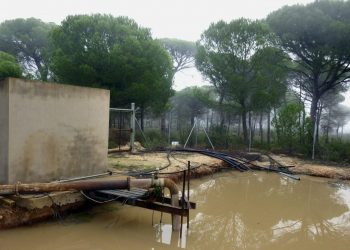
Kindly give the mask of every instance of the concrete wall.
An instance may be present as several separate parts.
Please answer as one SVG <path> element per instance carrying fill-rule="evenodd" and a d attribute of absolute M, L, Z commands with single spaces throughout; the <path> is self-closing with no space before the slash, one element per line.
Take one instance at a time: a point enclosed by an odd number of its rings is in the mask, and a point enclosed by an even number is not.
<path fill-rule="evenodd" d="M 7 177 L 0 176 L 0 182 L 4 183 L 25 182 L 42 182 L 93 174 L 106 171 L 107 165 L 109 106 L 109 91 L 105 90 L 31 81 L 11 78 L 7 80 L 9 101 L 9 106 L 8 122 L 9 126 L 8 133 L 9 137 L 8 144 L 8 164 L 0 167 L 0 172 L 7 172 Z M 1 92 L 4 87 L 0 87 Z"/>
<path fill-rule="evenodd" d="M 8 159 L 9 151 L 8 153 L 9 133 L 9 118 L 8 120 L 9 114 L 9 90 L 9 81 L 10 80 L 7 79 L 0 81 L 0 183 L 4 183 L 7 178 L 8 174 L 8 169 L 7 167 L 8 163 Z"/>

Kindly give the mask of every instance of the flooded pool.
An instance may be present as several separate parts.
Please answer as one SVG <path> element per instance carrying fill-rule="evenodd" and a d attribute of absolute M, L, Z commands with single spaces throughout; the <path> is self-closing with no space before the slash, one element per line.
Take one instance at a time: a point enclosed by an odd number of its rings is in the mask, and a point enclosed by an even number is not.
<path fill-rule="evenodd" d="M 191 211 L 190 226 L 188 232 L 185 225 L 183 238 L 179 239 L 178 234 L 171 232 L 170 215 L 164 214 L 160 225 L 161 213 L 143 209 L 115 204 L 109 204 L 97 207 L 87 212 L 76 214 L 64 219 L 0 232 L 0 250 L 29 249 L 48 250 L 102 249 L 177 249 L 181 248 L 192 249 L 306 249 L 349 249 L 350 243 L 350 185 L 320 178 L 302 177 L 302 181 L 297 181 L 272 173 L 243 173 L 231 172 L 191 181 L 191 200 L 197 202 L 197 209 Z"/>

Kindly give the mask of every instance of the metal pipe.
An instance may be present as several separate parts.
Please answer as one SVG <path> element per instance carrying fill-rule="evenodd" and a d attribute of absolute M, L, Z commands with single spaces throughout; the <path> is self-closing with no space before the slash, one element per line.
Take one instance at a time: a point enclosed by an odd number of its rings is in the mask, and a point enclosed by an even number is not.
<path fill-rule="evenodd" d="M 170 192 L 171 196 L 171 205 L 174 206 L 179 207 L 179 191 L 177 186 L 175 182 L 174 183 L 171 179 L 165 178 L 164 179 L 164 187 L 168 188 Z M 173 231 L 179 231 L 181 227 L 180 216 L 178 215 L 172 215 L 172 225 Z"/>
<path fill-rule="evenodd" d="M 88 180 L 90 181 L 84 180 L 86 181 L 63 182 L 49 183 L 39 183 L 23 184 L 19 182 L 15 184 L 9 185 L 0 185 L 0 195 L 28 194 L 35 193 L 40 193 L 58 191 L 68 191 L 81 190 L 85 191 L 94 190 L 119 189 L 128 189 L 128 180 Z"/>
<path fill-rule="evenodd" d="M 41 193 L 57 191 L 71 191 L 80 190 L 84 191 L 97 190 L 120 189 L 130 189 L 130 187 L 135 187 L 148 189 L 149 188 L 158 186 L 168 188 L 170 192 L 171 196 L 171 205 L 179 208 L 179 190 L 176 184 L 170 179 L 165 178 L 153 179 L 131 179 L 129 178 L 125 180 L 98 180 L 80 181 L 57 183 L 41 183 L 23 184 L 19 182 L 15 184 L 9 185 L 0 185 L 0 195 L 17 195 L 22 194 Z M 180 215 L 172 215 L 172 225 L 174 231 L 180 231 Z"/>
<path fill-rule="evenodd" d="M 112 175 L 112 171 L 107 171 L 107 172 L 99 174 L 91 175 L 87 176 L 77 177 L 69 179 L 64 179 L 56 181 L 52 181 L 54 182 L 58 182 L 61 183 L 66 182 L 70 182 L 74 181 L 90 179 L 94 178 L 99 177 L 110 175 Z"/>
<path fill-rule="evenodd" d="M 209 136 L 207 132 L 206 131 L 206 130 L 203 125 L 201 125 L 203 130 L 204 131 L 207 138 L 213 150 L 215 150 L 215 149 Z"/>
<path fill-rule="evenodd" d="M 86 180 L 70 182 L 63 182 L 41 183 L 37 183 L 25 184 L 19 182 L 15 184 L 4 185 L 0 185 L 0 195 L 28 194 L 34 193 L 38 193 L 60 191 L 69 191 L 80 190 L 84 191 L 95 190 L 122 189 L 128 189 L 131 187 L 145 188 L 145 189 L 156 186 L 165 187 L 169 189 L 171 195 L 178 195 L 179 190 L 176 184 L 171 180 L 166 178 L 152 179 L 131 179 L 130 178 L 123 180 L 119 179 L 115 180 Z"/>
<path fill-rule="evenodd" d="M 191 165 L 190 161 L 188 161 L 188 165 L 187 176 L 188 180 L 187 178 L 187 197 L 189 203 L 190 200 L 190 177 Z M 187 220 L 187 228 L 189 228 L 189 215 L 188 213 Z"/>
<path fill-rule="evenodd" d="M 135 144 L 134 146 L 135 138 L 135 131 L 136 133 L 135 126 L 135 103 L 131 103 L 131 111 L 132 109 L 131 116 L 131 127 L 130 142 L 130 146 L 131 152 L 135 152 Z"/>
<path fill-rule="evenodd" d="M 168 189 L 170 193 L 171 197 L 171 205 L 177 207 L 179 207 L 179 191 L 178 187 L 175 182 L 170 179 L 166 178 L 160 178 L 156 179 L 130 179 L 130 187 L 146 188 L 159 186 L 160 187 L 164 187 Z M 174 231 L 179 231 L 181 227 L 180 215 L 172 215 L 172 227 Z"/>
<path fill-rule="evenodd" d="M 181 199 L 182 201 L 181 205 L 181 209 L 184 210 L 185 198 L 185 192 L 186 176 L 186 171 L 187 170 L 183 171 L 183 180 L 182 195 Z M 183 215 L 181 215 L 181 219 L 180 232 L 180 238 L 182 238 L 182 234 L 183 220 Z"/>
<path fill-rule="evenodd" d="M 189 140 L 196 125 L 196 120 L 195 120 L 192 128 L 190 132 L 184 145 L 184 147 L 185 149 Z"/>
<path fill-rule="evenodd" d="M 116 108 L 111 108 L 108 110 L 113 111 L 118 111 L 127 112 L 131 112 L 134 110 L 130 109 Z"/>

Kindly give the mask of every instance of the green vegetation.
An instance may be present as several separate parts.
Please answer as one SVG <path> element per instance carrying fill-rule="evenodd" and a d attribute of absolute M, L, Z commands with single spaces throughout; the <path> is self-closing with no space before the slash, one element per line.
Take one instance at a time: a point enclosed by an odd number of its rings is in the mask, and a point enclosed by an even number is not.
<path fill-rule="evenodd" d="M 291 69 L 296 73 L 301 80 L 299 86 L 311 99 L 311 104 L 310 115 L 313 126 L 315 125 L 320 100 L 325 94 L 339 86 L 345 86 L 349 78 L 350 66 L 350 45 L 349 41 L 350 29 L 350 18 L 349 14 L 350 6 L 350 1 L 317 1 L 306 6 L 296 5 L 283 8 L 274 12 L 268 16 L 267 21 L 272 29 L 278 35 L 280 46 L 287 52 L 293 54 L 294 57 L 295 67 Z"/>
<path fill-rule="evenodd" d="M 162 38 L 164 39 L 160 39 L 160 41 L 163 45 L 165 49 L 169 52 L 172 57 L 174 62 L 174 66 L 173 68 L 174 74 L 183 70 L 189 68 L 193 67 L 194 60 L 194 56 L 196 53 L 196 46 L 194 42 L 187 41 L 176 39 Z"/>
<path fill-rule="evenodd" d="M 116 107 L 125 105 L 126 103 L 135 102 L 140 106 L 142 116 L 140 121 L 143 121 L 143 114 L 146 108 L 151 107 L 156 109 L 165 105 L 172 94 L 172 65 L 170 56 L 157 41 L 153 40 L 149 30 L 141 27 L 134 20 L 124 17 L 114 17 L 107 15 L 79 15 L 67 17 L 52 33 L 52 70 L 59 82 L 72 83 L 80 85 L 107 88 L 111 90 L 111 106 Z"/>
<path fill-rule="evenodd" d="M 322 159 L 349 162 L 350 156 L 348 139 L 343 136 L 343 129 L 349 120 L 350 110 L 341 104 L 344 99 L 342 94 L 349 87 L 350 65 L 350 2 L 323 0 L 304 5 L 287 6 L 275 11 L 262 20 L 239 19 L 213 23 L 204 31 L 197 43 L 173 38 L 153 39 L 150 29 L 140 26 L 133 20 L 127 17 L 116 17 L 101 14 L 68 16 L 60 25 L 45 23 L 35 18 L 8 20 L 0 24 L 0 78 L 11 76 L 111 89 L 111 107 L 124 107 L 134 101 L 138 108 L 138 117 L 146 139 L 139 133 L 136 138 L 149 148 L 168 146 L 170 141 L 178 141 L 183 145 L 194 126 L 189 146 L 210 147 L 206 132 L 216 147 L 225 149 L 258 147 L 264 149 L 277 149 L 292 153 L 300 153 L 310 156 L 314 154 Z M 209 82 L 211 86 L 187 88 L 175 93 L 171 87 L 177 73 L 195 66 Z M 157 124 L 156 128 L 146 124 Z"/>
<path fill-rule="evenodd" d="M 241 114 L 244 141 L 248 144 L 248 133 L 247 116 L 250 111 L 257 110 L 264 110 L 276 103 L 286 90 L 285 81 L 286 72 L 282 67 L 289 58 L 276 48 L 273 48 L 274 36 L 263 22 L 259 21 L 254 21 L 242 18 L 228 23 L 221 21 L 212 25 L 202 34 L 201 39 L 198 43 L 198 52 L 196 56 L 196 65 L 198 68 L 214 86 L 219 96 L 219 107 L 221 114 L 221 120 L 220 124 L 222 127 L 224 123 L 223 106 L 224 102 L 228 103 L 233 102 Z"/>
<path fill-rule="evenodd" d="M 50 43 L 48 34 L 55 25 L 51 23 L 45 23 L 38 19 L 32 18 L 25 19 L 19 18 L 18 19 L 10 20 L 4 22 L 0 24 L 0 50 L 15 56 L 17 60 L 21 65 L 25 77 L 31 79 L 37 79 L 45 81 L 47 80 L 51 80 L 51 76 L 49 68 L 50 58 Z"/>
<path fill-rule="evenodd" d="M 11 55 L 4 52 L 0 51 L 0 79 L 2 79 L 8 77 L 20 77 L 22 73 L 21 74 L 21 69 L 19 65 L 16 61 L 15 57 Z"/>

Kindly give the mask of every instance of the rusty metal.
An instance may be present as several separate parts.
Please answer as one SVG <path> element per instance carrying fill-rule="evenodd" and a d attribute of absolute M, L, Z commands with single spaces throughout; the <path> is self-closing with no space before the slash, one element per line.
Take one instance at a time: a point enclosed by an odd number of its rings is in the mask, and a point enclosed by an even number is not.
<path fill-rule="evenodd" d="M 107 172 L 99 174 L 92 175 L 86 176 L 77 177 L 68 179 L 63 179 L 56 181 L 53 182 L 57 182 L 62 183 L 65 182 L 70 182 L 83 180 L 96 178 L 99 177 L 107 176 L 107 175 L 111 176 L 113 173 L 112 171 L 108 170 Z"/>
<path fill-rule="evenodd" d="M 186 171 L 187 170 L 183 171 L 183 182 L 182 193 L 181 202 L 182 200 L 181 205 L 181 209 L 184 210 L 185 197 L 185 193 L 186 177 Z M 180 238 L 182 238 L 182 234 L 183 222 L 183 215 L 181 215 L 181 223 L 180 234 Z M 188 219 L 188 216 L 187 217 Z"/>
<path fill-rule="evenodd" d="M 189 160 L 188 162 L 187 177 L 187 199 L 189 203 L 190 197 L 190 167 L 191 165 Z M 189 228 L 189 216 L 187 216 L 187 228 Z"/>
<path fill-rule="evenodd" d="M 175 182 L 168 178 L 148 179 L 132 179 L 130 177 L 124 180 L 104 180 L 106 179 L 77 181 L 71 182 L 41 183 L 23 184 L 19 182 L 11 185 L 0 185 L 0 195 L 13 195 L 37 193 L 44 193 L 58 191 L 73 191 L 77 190 L 84 191 L 110 190 L 121 189 L 126 189 L 130 190 L 130 187 L 137 188 L 148 189 L 152 187 L 164 187 L 169 189 L 171 196 L 170 198 L 164 198 L 168 204 L 162 204 L 156 201 L 151 202 L 147 200 L 144 200 L 124 198 L 127 204 L 165 212 L 172 214 L 172 226 L 174 231 L 179 231 L 182 226 L 182 222 L 180 225 L 180 216 L 189 216 L 189 208 L 195 208 L 195 203 L 191 204 L 184 199 L 184 196 L 180 202 L 179 199 L 179 190 Z M 183 188 L 183 197 L 185 193 L 185 185 Z M 185 174 L 184 176 L 184 184 L 185 182 Z"/>
<path fill-rule="evenodd" d="M 26 184 L 18 183 L 11 185 L 0 185 L 0 195 L 26 194 L 37 193 L 41 193 L 59 191 L 67 191 L 82 190 L 86 191 L 91 190 L 119 189 L 128 189 L 127 184 L 128 186 L 127 180 L 88 180 L 90 181 L 84 180 L 86 181 L 79 181 L 59 183 L 36 183 Z"/>
<path fill-rule="evenodd" d="M 184 209 L 196 209 L 196 203 L 192 202 L 189 202 L 186 198 L 184 204 Z M 162 202 L 166 203 L 171 204 L 171 199 L 166 197 L 162 197 L 160 198 L 156 198 L 155 201 L 158 202 Z M 182 202 L 180 198 L 179 202 L 179 206 L 182 206 Z"/>
<path fill-rule="evenodd" d="M 188 212 L 190 208 L 187 208 L 183 209 L 180 207 L 174 206 L 171 204 L 172 202 L 170 198 L 166 198 L 163 200 L 152 200 L 152 203 L 148 200 L 141 197 L 142 198 L 137 198 L 133 199 L 129 197 L 125 197 L 121 196 L 117 193 L 114 191 L 110 190 L 107 190 L 103 191 L 98 191 L 94 192 L 96 196 L 92 198 L 97 199 L 104 197 L 106 200 L 110 200 L 116 197 L 117 195 L 117 197 L 116 201 L 121 202 L 124 204 L 140 207 L 153 210 L 159 211 L 170 214 L 180 216 L 188 216 L 189 212 Z M 191 204 L 195 207 L 195 203 Z M 181 205 L 181 200 L 179 202 Z"/>
<path fill-rule="evenodd" d="M 39 183 L 23 184 L 19 182 L 15 184 L 9 185 L 0 185 L 0 195 L 26 194 L 37 193 L 41 193 L 59 191 L 67 191 L 80 190 L 84 191 L 95 190 L 125 189 L 129 189 L 131 185 L 133 187 L 145 188 L 147 189 L 153 186 L 158 186 L 167 187 L 172 195 L 178 195 L 178 189 L 176 185 L 172 180 L 161 178 L 157 180 L 149 179 L 141 179 L 119 180 L 89 180 L 69 182 L 57 183 Z"/>

